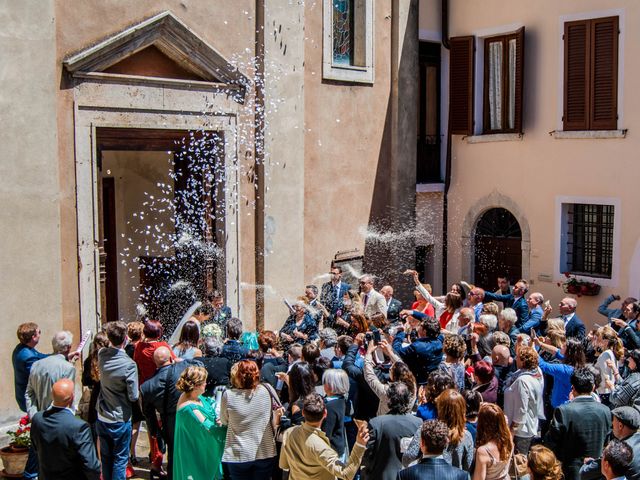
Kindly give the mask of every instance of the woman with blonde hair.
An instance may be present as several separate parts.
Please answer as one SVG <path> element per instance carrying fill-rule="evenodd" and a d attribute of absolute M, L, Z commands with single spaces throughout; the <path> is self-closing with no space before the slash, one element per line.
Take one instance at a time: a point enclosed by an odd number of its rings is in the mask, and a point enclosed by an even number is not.
<path fill-rule="evenodd" d="M 221 460 L 225 442 L 226 428 L 219 425 L 219 421 L 215 409 L 215 400 L 203 396 L 206 387 L 207 373 L 205 367 L 195 366 L 189 366 L 181 374 L 176 384 L 176 389 L 182 392 L 177 405 L 175 425 L 174 444 L 173 479 L 212 480 L 222 479 L 223 475 L 221 464 Z"/>
<path fill-rule="evenodd" d="M 499 406 L 489 403 L 483 403 L 480 408 L 478 415 L 476 442 L 477 447 L 475 460 L 475 468 L 472 480 L 509 480 L 509 468 L 514 446 L 504 413 Z"/>
<path fill-rule="evenodd" d="M 549 319 L 547 322 L 546 335 L 549 335 L 550 331 L 554 331 L 561 332 L 564 336 L 565 334 L 564 321 L 562 318 L 552 318 L 554 319 Z"/>
<path fill-rule="evenodd" d="M 559 480 L 563 478 L 562 465 L 557 459 L 553 451 L 541 445 L 534 445 L 528 454 L 527 465 L 530 476 L 530 480 Z"/>
<path fill-rule="evenodd" d="M 596 390 L 600 397 L 603 404 L 609 406 L 609 397 L 611 393 L 615 388 L 617 367 L 618 361 L 623 358 L 624 350 L 622 342 L 613 328 L 609 326 L 602 326 L 596 332 L 594 338 L 594 345 L 597 351 L 601 352 L 596 361 L 595 366 L 601 371 L 601 381 Z"/>
<path fill-rule="evenodd" d="M 435 316 L 435 310 L 433 306 L 425 299 L 416 287 L 413 292 L 415 300 L 411 306 L 411 310 L 416 310 L 426 314 L 427 315 L 433 317 Z M 426 283 L 421 286 L 426 289 L 432 295 L 432 288 L 430 284 Z"/>

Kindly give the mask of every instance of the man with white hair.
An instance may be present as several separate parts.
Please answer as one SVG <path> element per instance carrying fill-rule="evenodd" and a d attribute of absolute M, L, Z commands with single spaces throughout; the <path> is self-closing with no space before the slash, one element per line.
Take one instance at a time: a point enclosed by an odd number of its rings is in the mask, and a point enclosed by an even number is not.
<path fill-rule="evenodd" d="M 511 344 L 509 348 L 512 357 L 515 357 L 515 347 L 519 333 L 520 333 L 519 329 L 514 326 L 517 320 L 517 314 L 513 309 L 509 308 L 505 308 L 500 312 L 499 317 L 499 329 L 508 335 L 511 341 Z"/>
<path fill-rule="evenodd" d="M 402 306 L 401 302 L 393 297 L 394 293 L 393 287 L 389 285 L 385 285 L 380 289 L 380 293 L 384 296 L 387 306 L 387 320 L 391 323 L 400 322 L 400 311 L 402 310 Z"/>
<path fill-rule="evenodd" d="M 52 387 L 58 380 L 65 379 L 75 380 L 76 369 L 68 360 L 73 338 L 72 334 L 68 331 L 60 331 L 55 334 L 52 340 L 53 353 L 49 356 L 35 362 L 31 369 L 25 395 L 28 416 L 32 419 L 37 412 L 47 410 L 52 402 Z M 24 479 L 38 478 L 38 461 L 35 447 L 31 446 L 24 474 Z"/>
<path fill-rule="evenodd" d="M 583 322 L 576 313 L 577 306 L 577 302 L 574 298 L 566 297 L 562 299 L 559 305 L 559 311 L 562 316 L 563 322 L 564 320 L 566 338 L 574 337 L 582 340 L 585 336 L 586 329 Z"/>
<path fill-rule="evenodd" d="M 68 360 L 68 356 L 70 352 L 73 338 L 72 334 L 67 331 L 60 331 L 55 334 L 52 340 L 53 354 L 34 363 L 30 373 L 26 393 L 26 398 L 27 412 L 31 418 L 39 411 L 46 410 L 52 403 L 51 390 L 54 383 L 63 378 L 75 379 L 76 369 Z"/>

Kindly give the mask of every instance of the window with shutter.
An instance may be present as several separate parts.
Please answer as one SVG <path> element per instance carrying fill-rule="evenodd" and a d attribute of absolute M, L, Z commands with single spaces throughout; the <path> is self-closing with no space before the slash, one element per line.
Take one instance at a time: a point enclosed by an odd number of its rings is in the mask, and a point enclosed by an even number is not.
<path fill-rule="evenodd" d="M 617 16 L 603 18 L 566 22 L 564 30 L 564 101 L 563 124 L 564 130 L 613 130 L 617 128 L 617 99 L 618 47 L 619 21 Z"/>
<path fill-rule="evenodd" d="M 524 64 L 524 26 L 517 33 L 492 37 L 485 39 L 484 57 L 483 134 L 503 133 L 522 133 L 523 72 Z"/>
<path fill-rule="evenodd" d="M 473 36 L 455 37 L 450 39 L 450 68 L 449 93 L 450 127 L 450 134 L 473 135 L 474 113 L 473 102 L 474 80 L 474 68 L 475 62 L 474 48 L 475 40 Z"/>

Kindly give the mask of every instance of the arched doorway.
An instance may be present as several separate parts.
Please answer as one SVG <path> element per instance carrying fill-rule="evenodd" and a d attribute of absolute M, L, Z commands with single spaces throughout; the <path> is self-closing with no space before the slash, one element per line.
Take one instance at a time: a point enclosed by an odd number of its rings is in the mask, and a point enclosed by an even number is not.
<path fill-rule="evenodd" d="M 506 274 L 512 282 L 520 278 L 522 274 L 522 233 L 520 225 L 514 215 L 509 211 L 503 208 L 493 208 L 486 211 L 479 219 L 474 234 L 474 267 L 475 276 L 474 281 L 475 285 L 491 290 L 495 289 L 497 285 L 497 276 Z"/>

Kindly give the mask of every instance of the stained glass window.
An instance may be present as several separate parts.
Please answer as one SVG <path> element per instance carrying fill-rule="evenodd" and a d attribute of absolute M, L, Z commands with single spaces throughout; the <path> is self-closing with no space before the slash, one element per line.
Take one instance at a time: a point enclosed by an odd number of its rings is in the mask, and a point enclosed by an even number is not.
<path fill-rule="evenodd" d="M 332 0 L 333 10 L 333 64 L 353 65 L 354 49 L 354 0 Z"/>

